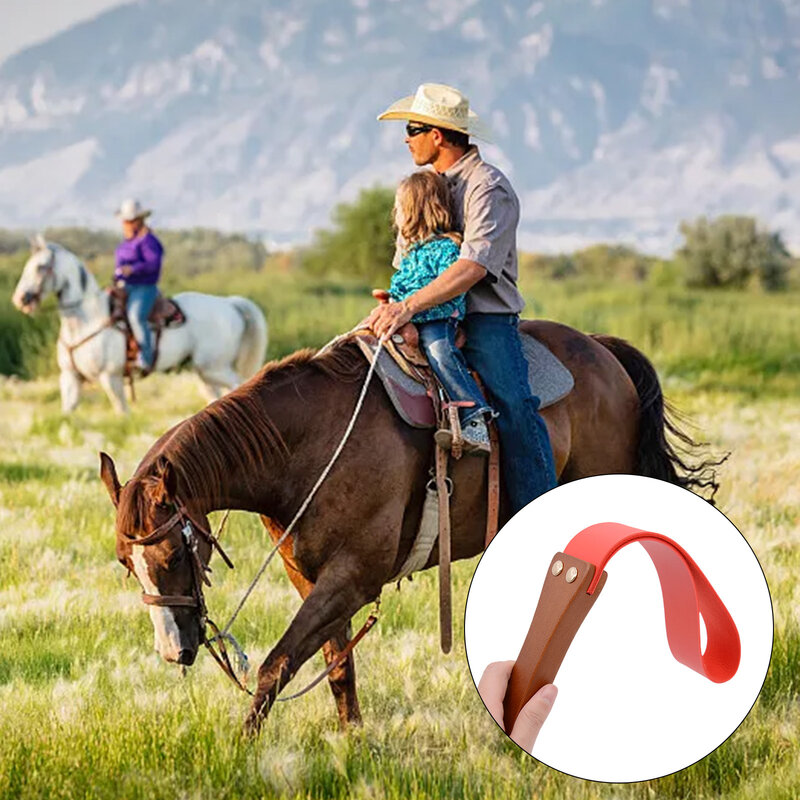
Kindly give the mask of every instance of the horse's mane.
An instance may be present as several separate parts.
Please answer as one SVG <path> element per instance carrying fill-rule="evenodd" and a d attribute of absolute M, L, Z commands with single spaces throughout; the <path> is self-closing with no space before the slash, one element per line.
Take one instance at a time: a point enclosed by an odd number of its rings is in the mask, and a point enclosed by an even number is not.
<path fill-rule="evenodd" d="M 269 457 L 284 461 L 289 453 L 282 436 L 267 412 L 262 401 L 262 389 L 293 384 L 310 370 L 315 370 L 339 382 L 354 382 L 364 375 L 367 365 L 356 344 L 346 341 L 319 355 L 314 349 L 306 348 L 277 361 L 270 362 L 246 383 L 173 428 L 149 453 L 124 491 L 125 502 L 119 504 L 118 529 L 131 532 L 140 528 L 147 504 L 147 489 L 156 483 L 159 460 L 165 456 L 176 470 L 181 499 L 216 497 L 233 470 L 256 479 L 265 458 Z"/>
<path fill-rule="evenodd" d="M 259 383 L 268 381 L 273 382 L 285 377 L 293 379 L 303 367 L 312 368 L 340 382 L 353 382 L 364 376 L 367 368 L 366 361 L 355 341 L 348 339 L 333 346 L 323 353 L 312 348 L 305 348 L 295 352 L 279 360 L 268 363 L 251 381 Z"/>

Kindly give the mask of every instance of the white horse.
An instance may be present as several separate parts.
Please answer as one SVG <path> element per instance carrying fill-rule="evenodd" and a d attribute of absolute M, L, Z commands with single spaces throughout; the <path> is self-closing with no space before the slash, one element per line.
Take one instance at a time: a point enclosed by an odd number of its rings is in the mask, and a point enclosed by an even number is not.
<path fill-rule="evenodd" d="M 24 268 L 12 297 L 13 304 L 24 313 L 33 313 L 47 295 L 54 294 L 57 298 L 61 324 L 57 348 L 57 361 L 60 371 L 62 410 L 68 414 L 78 405 L 82 380 L 99 381 L 113 406 L 120 414 L 128 411 L 123 382 L 126 356 L 125 334 L 109 324 L 109 297 L 76 255 L 61 246 L 47 242 L 39 235 L 32 244 L 33 251 Z M 190 360 L 202 381 L 204 396 L 211 402 L 249 377 L 263 364 L 267 345 L 267 325 L 263 313 L 252 301 L 239 296 L 221 297 L 192 292 L 185 292 L 174 296 L 187 320 L 182 326 L 162 330 L 155 370 L 166 371 Z"/>

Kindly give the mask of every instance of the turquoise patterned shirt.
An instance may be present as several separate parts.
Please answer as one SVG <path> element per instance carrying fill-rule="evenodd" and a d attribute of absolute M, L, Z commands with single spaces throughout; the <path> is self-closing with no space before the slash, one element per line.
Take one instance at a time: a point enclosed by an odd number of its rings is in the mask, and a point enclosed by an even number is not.
<path fill-rule="evenodd" d="M 393 301 L 402 301 L 432 281 L 459 258 L 460 249 L 453 240 L 447 237 L 441 237 L 412 245 L 401 261 L 392 278 L 389 291 Z M 417 323 L 453 317 L 462 319 L 466 310 L 466 294 L 462 294 L 441 304 L 415 314 L 411 321 Z"/>

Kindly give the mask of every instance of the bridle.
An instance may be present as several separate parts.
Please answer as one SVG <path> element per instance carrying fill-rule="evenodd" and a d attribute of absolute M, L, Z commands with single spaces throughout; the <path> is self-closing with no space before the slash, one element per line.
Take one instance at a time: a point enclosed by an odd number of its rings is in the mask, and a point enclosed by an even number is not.
<path fill-rule="evenodd" d="M 236 651 L 246 679 L 247 657 L 229 630 L 272 559 L 291 534 L 296 523 L 304 513 L 332 468 L 350 436 L 364 403 L 371 378 L 376 368 L 383 343 L 381 339 L 376 349 L 352 416 L 336 449 L 314 485 L 260 567 L 229 620 L 221 631 L 208 617 L 202 585 L 211 585 L 205 573 L 210 570 L 198 553 L 195 528 L 211 547 L 216 549 L 230 569 L 234 566 L 221 547 L 217 537 L 227 517 L 223 519 L 216 536 L 205 528 L 192 521 L 184 504 L 176 497 L 174 501 L 175 514 L 144 538 L 129 540 L 130 544 L 146 546 L 160 542 L 180 523 L 183 545 L 189 552 L 192 566 L 193 584 L 192 595 L 158 595 L 142 594 L 142 601 L 148 605 L 197 608 L 200 614 L 202 641 L 223 671 L 244 692 L 255 696 L 238 677 L 231 664 L 225 645 L 226 639 Z M 348 658 L 357 644 L 377 622 L 380 599 L 378 595 L 373 610 L 360 629 L 328 664 L 320 674 L 301 690 L 287 697 L 277 697 L 277 701 L 287 701 L 300 697 L 313 688 Z M 209 640 L 206 634 L 206 628 L 211 628 L 213 635 Z M 213 649 L 216 642 L 219 652 Z"/>
<path fill-rule="evenodd" d="M 62 302 L 62 294 L 69 284 L 65 283 L 60 289 L 56 289 L 55 260 L 56 254 L 52 248 L 48 247 L 50 256 L 48 261 L 44 264 L 40 265 L 41 275 L 42 276 L 37 289 L 30 292 L 30 299 L 37 303 L 41 303 L 45 287 L 45 283 L 49 278 L 51 282 L 51 290 L 56 296 L 59 310 L 63 312 L 68 312 L 80 307 L 84 301 L 82 296 L 76 301 L 68 303 Z M 85 291 L 87 279 L 85 268 L 81 262 L 80 267 L 81 289 Z"/>
<path fill-rule="evenodd" d="M 56 293 L 55 264 L 55 253 L 52 248 L 48 247 L 49 254 L 49 258 L 47 262 L 38 266 L 37 272 L 41 277 L 36 290 L 30 290 L 26 293 L 29 297 L 30 301 L 34 301 L 37 303 L 41 303 L 43 293 L 44 293 L 46 280 L 50 279 L 52 286 L 52 291 Z"/>
<path fill-rule="evenodd" d="M 176 526 L 180 526 L 182 545 L 188 555 L 192 576 L 192 595 L 158 595 L 142 592 L 141 599 L 147 605 L 162 607 L 196 608 L 200 618 L 201 640 L 221 668 L 240 689 L 252 694 L 240 681 L 231 663 L 224 640 L 229 640 L 236 650 L 240 660 L 247 659 L 231 635 L 221 633 L 215 623 L 209 618 L 202 585 L 212 586 L 206 574 L 211 571 L 207 563 L 203 561 L 198 548 L 198 537 L 204 539 L 212 549 L 216 549 L 227 566 L 233 570 L 234 565 L 221 546 L 217 537 L 208 529 L 192 520 L 184 503 L 175 497 L 175 511 L 172 516 L 145 537 L 129 540 L 130 545 L 147 546 L 160 543 L 174 531 Z M 213 634 L 210 638 L 207 634 L 209 628 Z M 214 643 L 219 649 L 218 653 L 214 648 Z"/>

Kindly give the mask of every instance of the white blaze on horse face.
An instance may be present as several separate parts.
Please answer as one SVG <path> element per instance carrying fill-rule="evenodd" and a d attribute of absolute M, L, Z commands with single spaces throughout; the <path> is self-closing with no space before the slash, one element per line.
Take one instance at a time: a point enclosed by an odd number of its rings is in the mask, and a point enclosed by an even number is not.
<path fill-rule="evenodd" d="M 166 607 L 149 605 L 148 608 L 154 629 L 154 646 L 158 653 L 167 661 L 177 661 L 181 650 L 181 640 L 180 631 L 176 623 L 172 609 Z M 160 592 L 150 576 L 147 563 L 144 554 L 144 546 L 133 545 L 131 559 L 135 573 L 143 589 L 147 594 L 160 595 Z"/>
<path fill-rule="evenodd" d="M 35 304 L 25 304 L 24 299 L 26 293 L 39 293 L 39 300 L 43 299 L 49 289 L 48 283 L 41 271 L 47 266 L 53 256 L 52 252 L 48 249 L 42 249 L 32 254 L 26 263 L 16 287 L 12 295 L 12 302 L 17 309 L 27 312 L 34 310 Z"/>
<path fill-rule="evenodd" d="M 12 302 L 17 309 L 22 310 L 27 310 L 23 300 L 24 295 L 29 292 L 35 292 L 38 288 L 38 268 L 40 263 L 41 253 L 37 252 L 32 255 L 26 263 L 21 274 L 12 296 Z"/>

